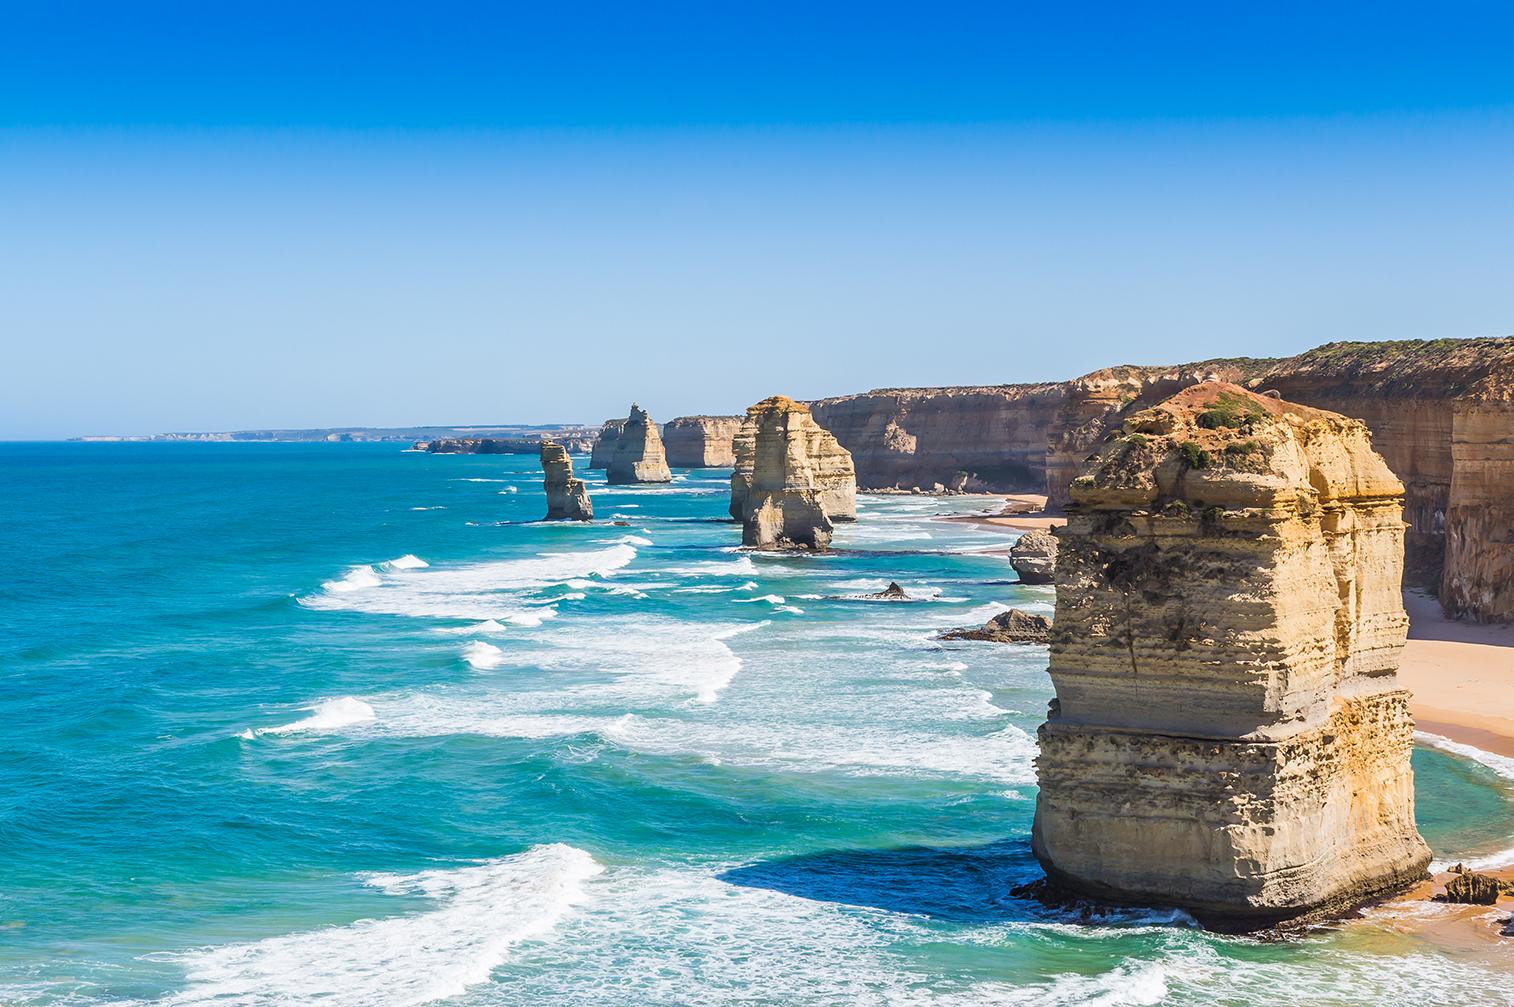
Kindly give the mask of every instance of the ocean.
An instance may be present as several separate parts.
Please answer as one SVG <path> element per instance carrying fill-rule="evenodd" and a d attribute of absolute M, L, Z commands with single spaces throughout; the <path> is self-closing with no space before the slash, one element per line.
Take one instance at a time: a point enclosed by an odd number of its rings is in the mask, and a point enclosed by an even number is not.
<path fill-rule="evenodd" d="M 983 507 L 983 500 L 865 495 L 827 557 L 741 553 L 738 528 L 726 520 L 728 471 L 678 469 L 670 486 L 605 487 L 602 472 L 586 472 L 598 520 L 590 525 L 537 523 L 546 506 L 534 457 L 432 455 L 364 444 L 0 444 L 0 676 L 0 1001 L 6 1004 L 471 1005 L 1366 1005 L 1418 999 L 1450 1004 L 1511 1004 L 1506 950 L 1435 939 L 1423 923 L 1447 908 L 1403 901 L 1364 919 L 1274 940 L 1206 934 L 1177 910 L 1053 911 L 1008 894 L 1040 873 L 1029 851 L 1037 728 L 1051 694 L 1044 647 L 937 642 L 939 630 L 978 624 L 1007 606 L 1051 614 L 1052 589 L 1019 585 L 1002 557 L 981 554 L 1009 538 L 941 515 Z M 1415 752 L 1419 824 L 1439 859 L 1513 859 L 1514 762 L 1425 745 Z M 894 579 L 917 601 L 864 600 Z"/>

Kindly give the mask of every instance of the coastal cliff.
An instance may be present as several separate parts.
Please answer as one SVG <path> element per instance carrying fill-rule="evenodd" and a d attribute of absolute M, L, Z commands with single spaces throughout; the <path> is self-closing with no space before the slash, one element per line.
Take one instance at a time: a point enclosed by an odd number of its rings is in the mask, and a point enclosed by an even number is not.
<path fill-rule="evenodd" d="M 816 422 L 831 432 L 854 459 L 858 484 L 866 488 L 946 488 L 964 490 L 1039 490 L 1044 483 L 1046 446 L 1065 390 L 1064 383 L 1053 383 L 951 388 L 882 389 L 862 394 L 822 399 L 809 403 Z"/>
<path fill-rule="evenodd" d="M 836 520 L 854 520 L 856 483 L 851 457 L 829 432 L 816 423 L 809 408 L 783 396 L 773 396 L 749 408 L 735 440 L 735 470 L 732 476 L 730 513 L 743 524 L 743 545 L 763 549 L 803 549 L 822 551 L 828 549 Z"/>
<path fill-rule="evenodd" d="M 1446 553 L 1440 597 L 1444 609 L 1451 615 L 1465 615 L 1488 621 L 1514 621 L 1514 369 L 1486 377 L 1455 403 L 1451 436 L 1452 474 L 1445 520 Z"/>
<path fill-rule="evenodd" d="M 540 459 L 544 474 L 544 486 L 548 508 L 544 521 L 567 520 L 590 521 L 594 515 L 586 484 L 574 476 L 572 460 L 564 446 L 551 441 L 544 441 L 540 446 Z"/>
<path fill-rule="evenodd" d="M 605 421 L 593 443 L 590 459 L 587 468 L 592 469 L 606 469 L 614 455 L 617 443 L 626 421 L 622 419 L 613 419 Z"/>
<path fill-rule="evenodd" d="M 615 440 L 614 449 L 607 466 L 607 482 L 612 484 L 657 483 L 670 482 L 672 477 L 667 464 L 664 448 L 658 429 L 645 410 L 634 403 Z"/>
<path fill-rule="evenodd" d="M 734 465 L 734 439 L 743 421 L 741 416 L 690 416 L 673 418 L 664 425 L 662 435 L 668 464 L 675 467 L 729 467 Z"/>
<path fill-rule="evenodd" d="M 1402 488 L 1358 421 L 1214 382 L 1191 386 L 1157 406 L 1129 414 L 1072 481 L 1069 522 L 1060 535 L 1050 673 L 1057 695 L 1041 730 L 1033 850 L 1055 885 L 1104 898 L 1183 906 L 1219 929 L 1253 929 L 1283 920 L 1330 915 L 1396 892 L 1423 878 L 1431 855 L 1415 829 L 1410 752 L 1414 728 L 1395 672 L 1408 628 L 1399 590 L 1403 553 Z"/>

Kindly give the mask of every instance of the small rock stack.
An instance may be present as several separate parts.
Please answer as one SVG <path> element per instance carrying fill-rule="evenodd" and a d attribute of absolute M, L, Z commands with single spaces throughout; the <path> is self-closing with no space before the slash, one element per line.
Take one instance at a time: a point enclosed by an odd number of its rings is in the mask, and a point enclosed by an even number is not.
<path fill-rule="evenodd" d="M 590 521 L 593 516 L 592 505 L 584 482 L 574 477 L 571 457 L 563 445 L 548 440 L 541 443 L 540 452 L 548 510 L 544 521 L 569 520 Z"/>
<path fill-rule="evenodd" d="M 615 440 L 613 452 L 607 466 L 607 482 L 612 484 L 665 483 L 672 480 L 659 430 L 644 410 L 634 403 Z"/>
<path fill-rule="evenodd" d="M 730 515 L 743 523 L 743 544 L 760 549 L 799 549 L 823 551 L 829 547 L 835 521 L 856 520 L 856 480 L 850 454 L 814 420 L 808 407 L 783 396 L 773 396 L 751 407 L 735 439 L 735 470 L 732 477 Z"/>

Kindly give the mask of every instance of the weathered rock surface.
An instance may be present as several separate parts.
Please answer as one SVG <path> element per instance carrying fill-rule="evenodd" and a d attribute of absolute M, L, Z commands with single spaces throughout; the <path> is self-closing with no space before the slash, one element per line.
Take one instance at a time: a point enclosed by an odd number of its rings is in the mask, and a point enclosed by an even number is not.
<path fill-rule="evenodd" d="M 805 549 L 823 551 L 829 547 L 835 520 L 854 520 L 856 483 L 851 457 L 829 432 L 816 423 L 808 407 L 782 396 L 773 396 L 751 407 L 735 439 L 735 469 L 732 476 L 730 514 L 743 523 L 743 544 L 761 549 Z"/>
<path fill-rule="evenodd" d="M 1131 414 L 1072 483 L 1070 522 L 1060 534 L 1050 672 L 1057 695 L 1041 730 L 1033 849 L 1054 884 L 1100 898 L 1181 905 L 1217 928 L 1248 929 L 1294 918 L 1328 915 L 1401 890 L 1424 877 L 1430 853 L 1416 831 L 1410 755 L 1413 725 L 1395 673 L 1408 626 L 1399 591 L 1403 557 L 1402 485 L 1374 451 L 1363 423 L 1214 382 L 1188 388 L 1156 407 Z"/>
<path fill-rule="evenodd" d="M 1011 609 L 993 617 L 980 627 L 956 629 L 942 634 L 938 639 L 945 641 L 961 640 L 1015 643 L 1045 644 L 1050 642 L 1052 621 L 1043 616 L 1016 609 Z"/>
<path fill-rule="evenodd" d="M 593 444 L 588 469 L 606 469 L 614 456 L 621 432 L 625 425 L 625 419 L 610 419 L 603 424 Z"/>
<path fill-rule="evenodd" d="M 1024 533 L 1012 546 L 1010 552 L 1010 562 L 1023 584 L 1049 584 L 1053 582 L 1057 552 L 1057 539 L 1050 531 L 1032 530 Z"/>
<path fill-rule="evenodd" d="M 571 457 L 563 445 L 550 441 L 544 441 L 540 446 L 540 457 L 544 475 L 544 485 L 548 507 L 545 521 L 569 520 L 590 521 L 593 516 L 592 504 L 585 483 L 574 477 Z"/>
<path fill-rule="evenodd" d="M 864 596 L 873 600 L 895 600 L 904 601 L 913 600 L 898 583 L 891 581 L 883 591 Z"/>
<path fill-rule="evenodd" d="M 614 451 L 607 466 L 607 482 L 612 484 L 657 483 L 671 482 L 671 478 L 662 441 L 657 427 L 643 409 L 633 403 L 628 416 L 615 439 Z"/>
<path fill-rule="evenodd" d="M 1483 905 L 1494 905 L 1498 900 L 1501 893 L 1499 882 L 1493 877 L 1482 874 L 1468 872 L 1460 874 L 1447 883 L 1445 892 L 1435 897 L 1437 901 L 1452 903 Z"/>
<path fill-rule="evenodd" d="M 692 416 L 675 418 L 664 425 L 662 433 L 668 464 L 675 467 L 729 467 L 734 465 L 734 439 L 744 419 L 739 416 Z"/>

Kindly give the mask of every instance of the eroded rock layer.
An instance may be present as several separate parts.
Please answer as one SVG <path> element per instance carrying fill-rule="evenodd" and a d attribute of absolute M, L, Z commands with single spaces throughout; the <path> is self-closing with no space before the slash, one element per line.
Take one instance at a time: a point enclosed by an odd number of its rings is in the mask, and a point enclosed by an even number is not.
<path fill-rule="evenodd" d="M 544 441 L 540 446 L 540 459 L 544 474 L 544 485 L 548 508 L 544 521 L 569 520 L 590 521 L 593 516 L 592 504 L 585 483 L 574 476 L 571 457 L 564 446 L 552 441 Z"/>
<path fill-rule="evenodd" d="M 816 423 L 808 407 L 782 396 L 773 396 L 751 407 L 735 438 L 735 469 L 733 473 L 730 513 L 743 524 L 743 545 L 764 549 L 806 549 L 822 551 L 829 547 L 835 520 L 854 520 L 856 483 L 851 457 L 829 432 Z"/>
<path fill-rule="evenodd" d="M 734 465 L 734 438 L 743 421 L 741 416 L 692 416 L 676 418 L 665 423 L 662 433 L 668 464 L 675 467 L 729 467 Z"/>
<path fill-rule="evenodd" d="M 658 428 L 645 411 L 633 403 L 628 416 L 615 439 L 614 449 L 607 466 L 606 481 L 612 484 L 661 483 L 672 481 Z"/>
<path fill-rule="evenodd" d="M 1033 849 L 1055 883 L 1104 898 L 1185 906 L 1212 925 L 1243 930 L 1293 918 L 1327 915 L 1402 889 L 1424 876 L 1430 853 L 1415 829 L 1410 754 L 1413 726 L 1395 673 L 1407 626 L 1399 591 L 1403 554 L 1402 485 L 1374 450 L 1363 423 L 1218 383 L 1204 383 L 1127 417 L 1072 483 L 1069 523 L 1060 536 L 1050 671 L 1057 697 L 1041 730 Z"/>
<path fill-rule="evenodd" d="M 610 419 L 603 424 L 593 444 L 590 460 L 587 467 L 591 469 L 607 469 L 613 456 L 626 421 L 622 419 Z"/>

